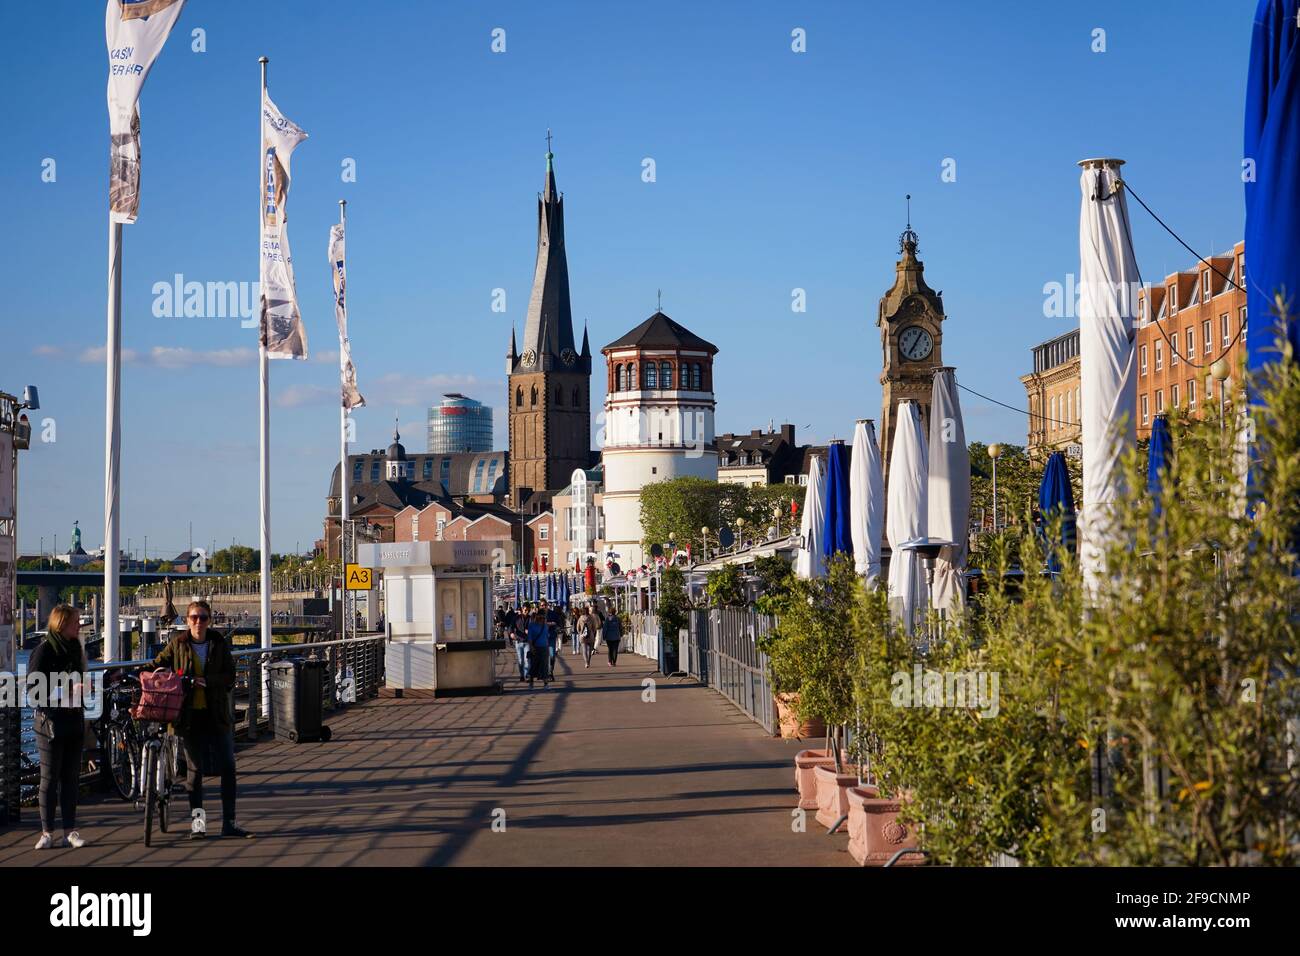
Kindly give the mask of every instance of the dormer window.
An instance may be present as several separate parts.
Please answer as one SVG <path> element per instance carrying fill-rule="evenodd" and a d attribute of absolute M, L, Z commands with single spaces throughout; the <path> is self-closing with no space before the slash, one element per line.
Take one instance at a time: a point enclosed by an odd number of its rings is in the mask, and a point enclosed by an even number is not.
<path fill-rule="evenodd" d="M 1176 284 L 1169 287 L 1168 297 L 1169 309 L 1170 314 L 1176 313 L 1178 309 L 1177 285 Z"/>
<path fill-rule="evenodd" d="M 1207 299 L 1212 296 L 1211 283 L 1211 273 L 1208 269 L 1203 272 L 1203 298 Z"/>

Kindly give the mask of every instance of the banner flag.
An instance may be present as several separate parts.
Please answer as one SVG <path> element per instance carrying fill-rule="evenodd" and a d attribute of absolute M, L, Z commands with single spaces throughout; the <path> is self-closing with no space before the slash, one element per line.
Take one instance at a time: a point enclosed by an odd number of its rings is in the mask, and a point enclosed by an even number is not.
<path fill-rule="evenodd" d="M 109 197 L 111 222 L 134 223 L 138 213 L 140 182 L 140 123 L 138 100 L 144 82 L 154 61 L 165 43 L 184 6 L 184 0 L 108 0 L 106 10 L 106 35 L 109 69 L 107 92 L 110 132 L 110 184 Z"/>
<path fill-rule="evenodd" d="M 263 144 L 264 149 L 260 279 L 261 297 L 260 340 L 270 358 L 306 359 L 307 355 L 306 335 L 299 310 L 286 225 L 287 221 L 286 203 L 291 181 L 290 166 L 292 152 L 308 135 L 281 114 L 269 97 L 264 94 L 262 108 Z"/>
<path fill-rule="evenodd" d="M 356 382 L 356 373 L 351 357 L 347 326 L 346 297 L 345 233 L 343 223 L 331 225 L 328 254 L 334 283 L 336 320 L 338 325 L 340 345 L 341 399 L 344 409 L 366 406 L 364 397 L 359 393 Z"/>

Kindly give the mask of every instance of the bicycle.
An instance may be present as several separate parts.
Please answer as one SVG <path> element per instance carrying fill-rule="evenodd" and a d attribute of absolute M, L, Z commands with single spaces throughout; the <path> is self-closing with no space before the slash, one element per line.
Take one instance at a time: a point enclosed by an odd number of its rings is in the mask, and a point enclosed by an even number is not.
<path fill-rule="evenodd" d="M 141 792 L 141 801 L 144 805 L 144 843 L 146 847 L 151 846 L 153 826 L 156 815 L 161 833 L 167 833 L 169 818 L 169 803 L 174 781 L 178 778 L 178 739 L 166 730 L 166 725 L 158 721 L 150 721 L 144 724 L 144 738 L 141 748 L 140 779 L 142 783 Z"/>
<path fill-rule="evenodd" d="M 98 723 L 98 734 L 102 757 L 101 774 L 103 781 L 124 800 L 135 800 L 139 795 L 141 742 L 138 726 L 129 713 L 140 684 L 137 676 L 127 674 L 107 689 L 106 698 L 107 712 Z"/>

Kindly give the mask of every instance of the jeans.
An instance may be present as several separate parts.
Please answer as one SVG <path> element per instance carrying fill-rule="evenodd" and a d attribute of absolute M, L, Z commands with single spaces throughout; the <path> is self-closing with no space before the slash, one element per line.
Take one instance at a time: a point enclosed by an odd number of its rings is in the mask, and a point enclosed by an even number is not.
<path fill-rule="evenodd" d="M 549 637 L 549 657 L 551 670 L 553 673 L 555 661 L 558 654 L 560 639 L 559 634 Z"/>
<path fill-rule="evenodd" d="M 594 650 L 594 645 L 585 643 L 583 643 L 582 648 L 585 662 L 589 667 Z"/>
<path fill-rule="evenodd" d="M 517 640 L 515 644 L 515 651 L 518 663 L 519 671 L 519 676 L 521 680 L 526 679 L 528 675 L 529 659 L 529 646 L 527 642 L 523 640 Z"/>
<path fill-rule="evenodd" d="M 206 749 L 211 748 L 220 773 L 223 824 L 235 822 L 236 778 L 233 730 L 229 729 L 219 729 L 198 718 L 194 718 L 197 723 L 181 739 L 186 765 L 189 806 L 191 810 L 203 807 L 203 755 Z"/>
<path fill-rule="evenodd" d="M 607 640 L 606 643 L 608 650 L 609 664 L 616 664 L 620 642 L 619 640 L 611 641 Z"/>
<path fill-rule="evenodd" d="M 42 832 L 53 832 L 56 804 L 61 808 L 62 822 L 65 834 L 76 829 L 76 815 L 84 731 L 84 726 L 80 725 L 73 733 L 59 734 L 52 738 L 36 736 L 40 759 L 39 802 Z"/>

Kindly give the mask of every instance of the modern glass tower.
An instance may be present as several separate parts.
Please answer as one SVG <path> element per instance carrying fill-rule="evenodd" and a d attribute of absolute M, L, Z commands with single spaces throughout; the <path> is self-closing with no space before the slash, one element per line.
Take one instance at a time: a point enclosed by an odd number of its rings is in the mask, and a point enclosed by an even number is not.
<path fill-rule="evenodd" d="M 492 450 L 493 434 L 493 417 L 492 408 L 458 393 L 447 393 L 439 406 L 430 408 L 428 414 L 428 452 L 434 454 L 449 454 L 465 452 L 486 452 Z"/>

